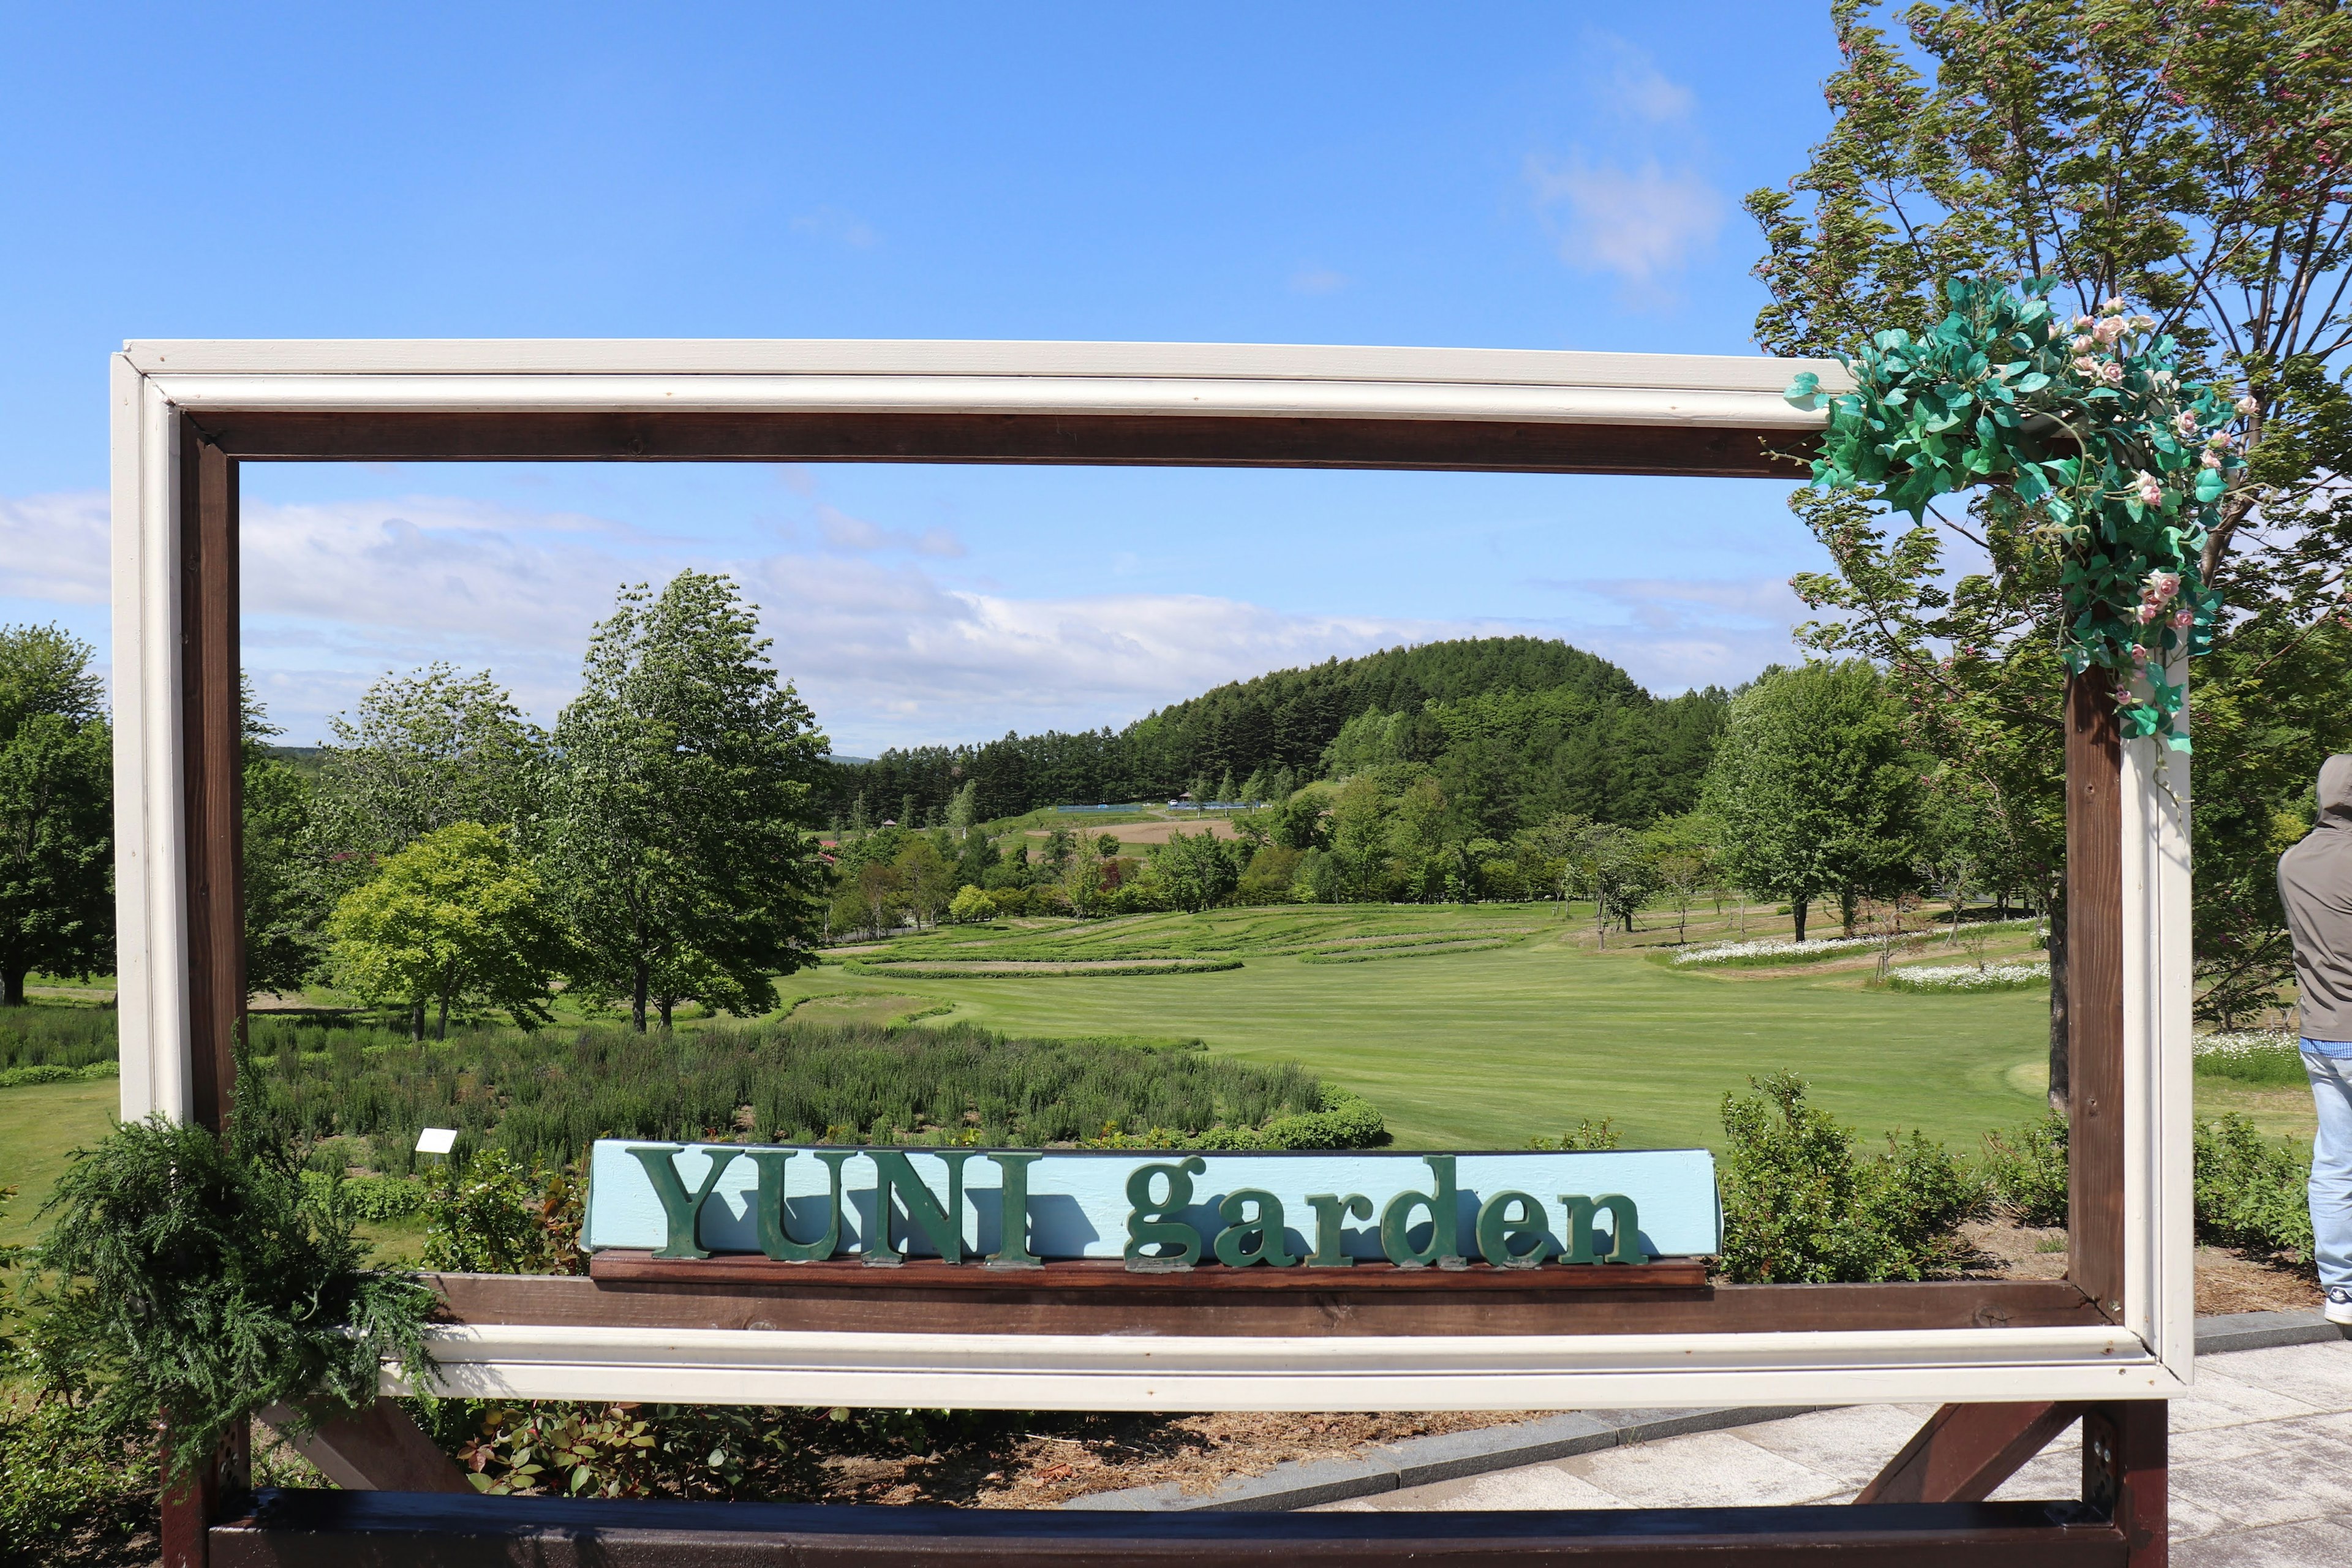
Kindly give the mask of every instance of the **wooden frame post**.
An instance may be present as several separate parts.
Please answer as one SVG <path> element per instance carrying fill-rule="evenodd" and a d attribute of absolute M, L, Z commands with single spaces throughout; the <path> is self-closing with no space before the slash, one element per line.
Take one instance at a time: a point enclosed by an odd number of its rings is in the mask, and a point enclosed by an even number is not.
<path fill-rule="evenodd" d="M 2112 674 L 2096 666 L 2067 679 L 2064 697 L 2068 1025 L 2070 1088 L 2068 1276 L 2109 1321 L 2121 1321 L 2125 1309 L 2125 945 L 2123 863 L 2122 752 Z"/>

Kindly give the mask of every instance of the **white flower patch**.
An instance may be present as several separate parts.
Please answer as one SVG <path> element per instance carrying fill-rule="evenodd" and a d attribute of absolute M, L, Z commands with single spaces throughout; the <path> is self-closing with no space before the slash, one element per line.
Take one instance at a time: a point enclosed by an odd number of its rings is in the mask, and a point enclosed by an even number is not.
<path fill-rule="evenodd" d="M 1864 949 L 1880 945 L 1881 938 L 1858 937 L 1817 940 L 1800 943 L 1787 939 L 1763 940 L 1697 949 L 1675 955 L 1675 964 L 1718 963 L 1753 958 L 1811 956 L 1825 952 Z"/>
<path fill-rule="evenodd" d="M 2009 988 L 2046 981 L 2050 975 L 2047 963 L 2001 964 L 1980 969 L 1970 966 L 1920 966 L 1890 971 L 1888 984 L 1897 989 L 1937 992 L 1959 992 Z"/>
<path fill-rule="evenodd" d="M 2193 1054 L 2200 1058 L 2242 1059 L 2279 1051 L 2301 1052 L 2297 1036 L 2283 1031 L 2237 1031 L 2198 1036 L 2193 1040 Z"/>

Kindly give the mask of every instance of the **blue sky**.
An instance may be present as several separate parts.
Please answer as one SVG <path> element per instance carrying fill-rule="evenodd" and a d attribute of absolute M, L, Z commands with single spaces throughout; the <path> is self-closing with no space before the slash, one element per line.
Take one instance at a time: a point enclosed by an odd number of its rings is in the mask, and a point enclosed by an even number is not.
<path fill-rule="evenodd" d="M 1757 244 L 1738 195 L 1791 174 L 1827 122 L 1818 84 L 1835 60 L 1824 5 L 1809 0 L 1646 5 L 440 7 L 65 6 L 7 3 L 0 62 L 0 620 L 60 620 L 105 646 L 105 354 L 127 337 L 721 336 L 1209 340 L 1749 353 Z M 1743 679 L 1788 650 L 1789 574 L 1817 563 L 1775 483 L 1590 478 L 893 467 L 247 467 L 247 660 L 290 740 L 310 741 L 376 672 L 442 658 L 496 669 L 542 719 L 568 694 L 589 626 L 618 584 L 692 565 L 737 573 L 840 751 L 1124 721 L 1218 680 L 1406 640 L 1496 629 L 1560 636 L 1616 658 L 1655 689 Z"/>

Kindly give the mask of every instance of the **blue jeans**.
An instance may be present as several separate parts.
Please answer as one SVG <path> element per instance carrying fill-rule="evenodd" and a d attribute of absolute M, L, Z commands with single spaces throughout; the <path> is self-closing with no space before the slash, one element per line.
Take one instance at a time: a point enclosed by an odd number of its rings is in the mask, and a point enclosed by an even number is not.
<path fill-rule="evenodd" d="M 2303 1059 L 2313 1088 L 2317 1112 L 2317 1131 L 2307 1194 L 2315 1233 L 2317 1268 L 2323 1288 L 2352 1287 L 2352 1043 L 2303 1041 Z"/>

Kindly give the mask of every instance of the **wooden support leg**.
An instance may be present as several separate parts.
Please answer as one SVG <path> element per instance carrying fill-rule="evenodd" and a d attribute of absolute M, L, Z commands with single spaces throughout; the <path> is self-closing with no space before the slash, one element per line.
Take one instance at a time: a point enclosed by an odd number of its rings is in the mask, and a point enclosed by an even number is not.
<path fill-rule="evenodd" d="M 222 1514 L 224 1500 L 241 1497 L 250 1491 L 250 1433 L 239 1432 L 190 1478 L 164 1489 L 161 1499 L 161 1568 L 209 1568 L 208 1530 Z"/>
<path fill-rule="evenodd" d="M 2168 1561 L 2168 1405 L 2161 1401 L 2137 1401 L 2089 1405 L 2084 1413 L 2084 1502 L 2109 1516 L 2125 1536 L 2127 1568 L 2164 1568 Z"/>
<path fill-rule="evenodd" d="M 340 1488 L 346 1489 L 473 1494 L 476 1490 L 461 1468 L 443 1453 L 394 1399 L 380 1399 L 358 1410 L 328 1413 L 305 1430 L 293 1410 L 276 1405 L 261 1412 L 261 1418 Z"/>
<path fill-rule="evenodd" d="M 1947 1405 L 1937 1411 L 1856 1499 L 1857 1504 L 1982 1501 L 2084 1414 L 2084 1405 L 2062 1403 Z"/>

